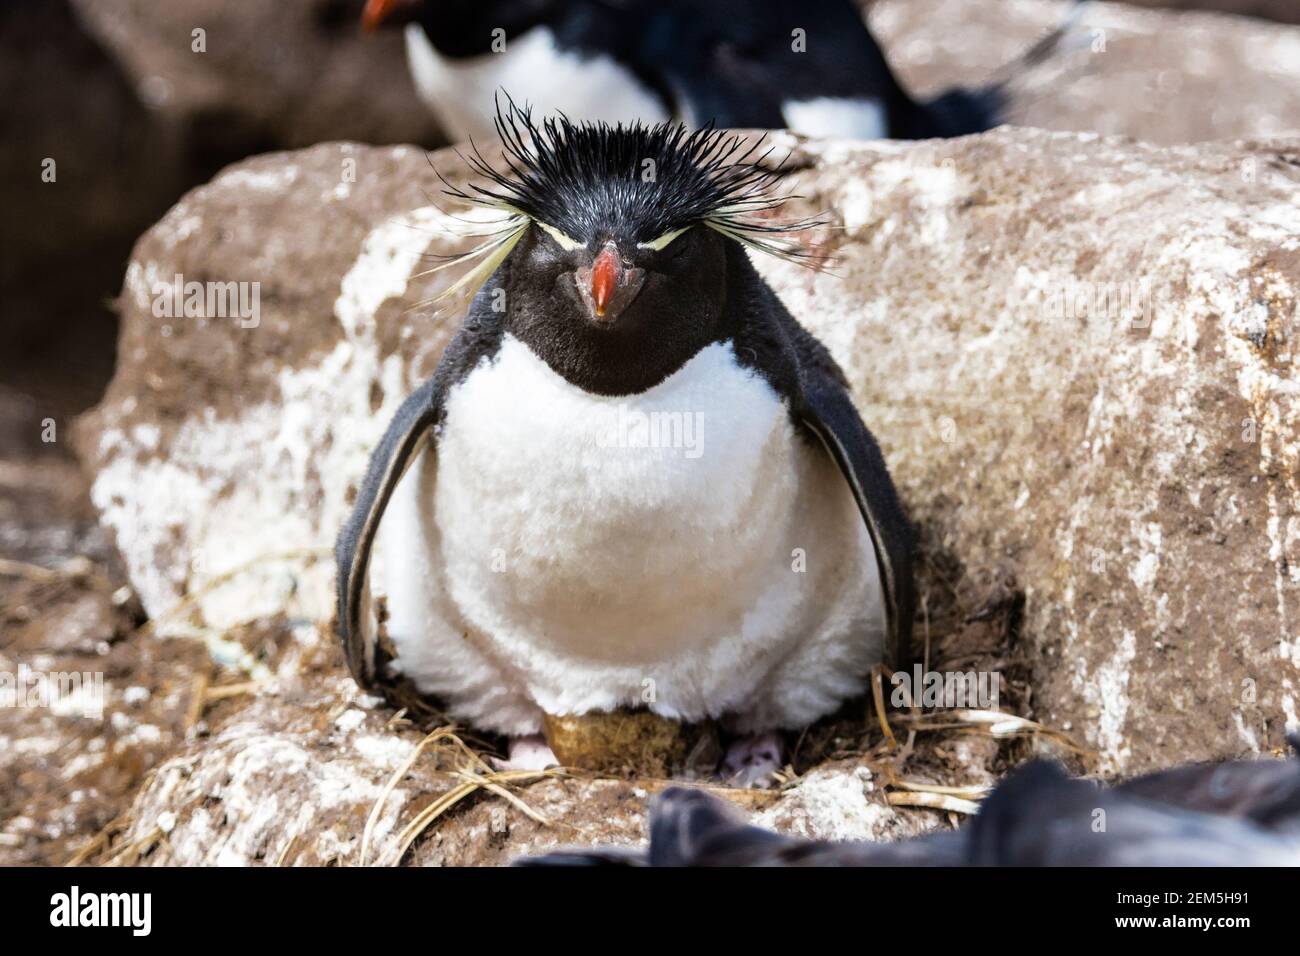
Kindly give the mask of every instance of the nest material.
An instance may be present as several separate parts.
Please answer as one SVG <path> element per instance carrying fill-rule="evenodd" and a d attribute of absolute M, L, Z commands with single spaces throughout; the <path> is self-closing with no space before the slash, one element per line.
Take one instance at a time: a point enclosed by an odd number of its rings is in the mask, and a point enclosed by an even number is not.
<path fill-rule="evenodd" d="M 666 777 L 676 774 L 692 775 L 707 765 L 716 764 L 720 754 L 716 728 L 711 724 L 686 724 L 643 710 L 620 709 L 609 713 L 598 713 L 579 716 L 545 715 L 544 732 L 547 742 L 562 765 L 599 773 L 627 775 L 635 777 Z"/>

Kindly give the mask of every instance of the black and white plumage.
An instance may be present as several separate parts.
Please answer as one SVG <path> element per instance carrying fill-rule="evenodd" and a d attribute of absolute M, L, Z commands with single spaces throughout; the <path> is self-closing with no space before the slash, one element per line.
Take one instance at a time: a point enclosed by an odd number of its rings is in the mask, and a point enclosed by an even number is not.
<path fill-rule="evenodd" d="M 422 98 L 456 140 L 490 135 L 493 97 L 500 88 L 525 97 L 546 114 L 562 112 L 574 119 L 654 122 L 675 118 L 692 127 L 787 128 L 809 135 L 865 139 L 949 137 L 986 130 L 1000 122 L 1006 99 L 1003 80 L 972 88 L 955 88 L 927 101 L 914 98 L 900 85 L 853 0 L 371 0 L 365 13 L 368 25 L 405 24 L 411 71 Z M 1044 58 L 1068 28 L 1061 27 L 1003 73 L 1008 76 Z"/>
<path fill-rule="evenodd" d="M 751 265 L 744 247 L 796 256 L 769 219 L 751 218 L 772 205 L 770 175 L 736 139 L 711 130 L 688 135 L 675 126 L 618 128 L 556 121 L 540 129 L 524 111 L 510 105 L 499 118 L 513 170 L 466 194 L 501 210 L 502 228 L 476 251 L 481 288 L 434 375 L 402 405 L 374 457 L 338 546 L 339 622 L 350 666 L 359 683 L 372 687 L 391 665 L 470 725 L 522 739 L 539 732 L 544 716 L 643 707 L 678 720 L 718 718 L 751 740 L 776 729 L 804 726 L 860 692 L 874 663 L 904 660 L 912 622 L 911 535 L 881 454 L 850 400 L 842 374 L 824 347 L 794 320 Z M 385 598 L 389 652 L 382 645 L 369 600 L 371 583 Z M 659 158 L 654 179 L 641 175 L 646 156 Z"/>
<path fill-rule="evenodd" d="M 578 120 L 655 123 L 673 118 L 668 94 L 654 74 L 641 70 L 638 44 L 650 7 L 638 0 L 369 0 L 362 20 L 368 27 L 404 26 L 409 68 L 418 94 L 450 137 L 457 141 L 491 138 L 495 96 L 502 89 L 534 102 L 547 113 L 560 112 Z"/>
<path fill-rule="evenodd" d="M 1014 771 L 984 802 L 978 814 L 962 828 L 892 843 L 814 841 L 788 837 L 746 824 L 731 806 L 698 790 L 671 787 L 651 803 L 649 848 L 577 848 L 519 860 L 514 865 L 541 866 L 1300 866 L 1300 760 L 1263 760 L 1189 765 L 1141 777 L 1109 789 L 1067 777 L 1056 765 L 1038 761 Z M 1300 736 L 1291 742 L 1300 755 Z"/>

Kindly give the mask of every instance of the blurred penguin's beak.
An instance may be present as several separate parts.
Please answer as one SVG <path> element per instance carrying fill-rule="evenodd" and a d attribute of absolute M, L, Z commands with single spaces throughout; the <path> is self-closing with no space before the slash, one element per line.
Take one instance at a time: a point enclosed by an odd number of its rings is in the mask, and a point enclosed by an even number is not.
<path fill-rule="evenodd" d="M 376 30 L 394 18 L 394 15 L 400 11 L 406 11 L 415 5 L 414 0 L 367 0 L 362 16 L 362 26 L 368 30 Z"/>
<path fill-rule="evenodd" d="M 644 281 L 644 270 L 637 268 L 625 268 L 616 243 L 611 240 L 606 242 L 596 257 L 590 269 L 580 268 L 574 273 L 579 292 L 593 319 L 601 323 L 612 323 L 637 295 Z"/>

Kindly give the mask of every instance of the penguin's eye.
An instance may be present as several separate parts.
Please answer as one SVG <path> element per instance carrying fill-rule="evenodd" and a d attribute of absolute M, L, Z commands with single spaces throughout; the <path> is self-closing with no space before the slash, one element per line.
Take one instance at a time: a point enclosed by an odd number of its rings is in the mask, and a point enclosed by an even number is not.
<path fill-rule="evenodd" d="M 649 242 L 638 243 L 638 248 L 659 251 L 666 247 L 682 234 L 688 230 L 689 226 L 672 230 Z"/>
<path fill-rule="evenodd" d="M 578 241 L 568 236 L 551 226 L 535 220 L 535 224 L 554 240 L 564 251 L 569 252 L 583 247 L 587 244 Z"/>

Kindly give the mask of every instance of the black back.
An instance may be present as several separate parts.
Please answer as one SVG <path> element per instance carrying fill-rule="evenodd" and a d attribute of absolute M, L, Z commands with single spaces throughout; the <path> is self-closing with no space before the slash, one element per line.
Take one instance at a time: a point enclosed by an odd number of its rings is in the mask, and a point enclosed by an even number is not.
<path fill-rule="evenodd" d="M 502 316 L 491 308 L 491 297 L 501 278 L 498 272 L 474 298 L 465 322 L 445 351 L 434 375 L 420 386 L 402 403 L 371 457 L 350 514 L 336 541 L 337 626 L 350 670 L 357 683 L 366 688 L 379 688 L 378 677 L 388 661 L 366 619 L 372 612 L 365 599 L 371 552 L 383 513 L 398 482 L 442 420 L 447 394 L 486 356 L 496 353 L 503 334 Z"/>

